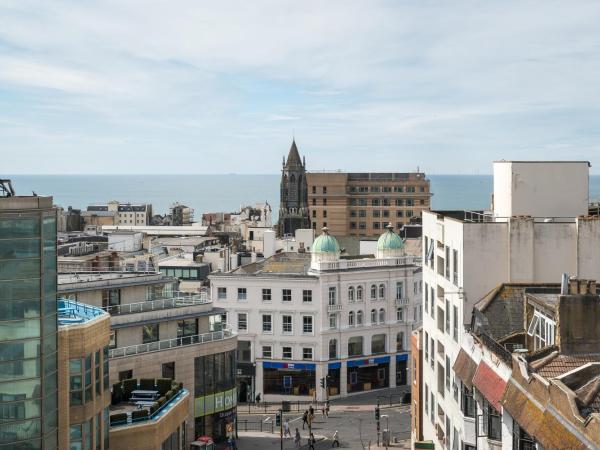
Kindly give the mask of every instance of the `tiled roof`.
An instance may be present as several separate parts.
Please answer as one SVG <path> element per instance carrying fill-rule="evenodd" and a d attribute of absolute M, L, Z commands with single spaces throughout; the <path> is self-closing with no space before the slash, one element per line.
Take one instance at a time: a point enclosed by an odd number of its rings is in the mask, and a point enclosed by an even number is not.
<path fill-rule="evenodd" d="M 473 384 L 473 378 L 477 369 L 477 365 L 462 347 L 459 353 L 453 366 L 453 369 L 456 374 L 467 387 L 472 388 Z"/>
<path fill-rule="evenodd" d="M 500 402 L 504 393 L 507 383 L 493 370 L 484 362 L 480 362 L 473 378 L 473 384 L 497 411 L 501 411 L 501 404 Z"/>
<path fill-rule="evenodd" d="M 596 354 L 569 355 L 559 354 L 545 364 L 535 370 L 536 373 L 546 378 L 554 378 L 591 362 L 600 362 L 600 353 Z M 530 360 L 529 363 L 533 363 L 535 361 Z"/>

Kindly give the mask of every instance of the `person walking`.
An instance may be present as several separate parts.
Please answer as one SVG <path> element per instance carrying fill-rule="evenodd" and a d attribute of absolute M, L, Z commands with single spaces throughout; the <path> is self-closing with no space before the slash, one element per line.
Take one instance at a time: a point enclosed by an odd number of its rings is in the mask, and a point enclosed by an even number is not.
<path fill-rule="evenodd" d="M 305 425 L 309 426 L 308 425 L 308 410 L 305 410 L 302 417 L 303 423 L 303 430 L 305 429 Z"/>
<path fill-rule="evenodd" d="M 301 438 L 298 427 L 297 429 L 296 427 L 294 441 L 295 447 L 300 448 L 301 444 Z"/>
<path fill-rule="evenodd" d="M 329 416 L 329 414 L 330 406 L 329 401 L 326 401 L 325 408 L 325 415 L 328 419 Z"/>
<path fill-rule="evenodd" d="M 315 446 L 314 446 L 316 441 L 313 433 L 310 433 L 310 435 L 308 441 L 308 450 L 315 450 Z"/>
<path fill-rule="evenodd" d="M 340 447 L 339 436 L 338 430 L 336 430 L 333 436 L 332 448 L 337 445 L 338 449 Z"/>
<path fill-rule="evenodd" d="M 284 431 L 284 438 L 287 437 L 292 438 L 288 419 L 286 419 L 283 425 Z"/>
<path fill-rule="evenodd" d="M 257 393 L 255 400 L 257 404 L 260 404 L 261 397 L 260 393 Z"/>

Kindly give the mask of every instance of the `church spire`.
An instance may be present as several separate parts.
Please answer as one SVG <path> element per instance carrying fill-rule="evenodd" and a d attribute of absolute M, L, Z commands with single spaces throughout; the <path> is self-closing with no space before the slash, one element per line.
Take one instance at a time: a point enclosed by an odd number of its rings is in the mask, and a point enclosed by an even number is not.
<path fill-rule="evenodd" d="M 302 162 L 295 142 L 295 139 L 293 139 L 292 145 L 291 145 L 286 163 L 287 166 L 302 166 Z"/>

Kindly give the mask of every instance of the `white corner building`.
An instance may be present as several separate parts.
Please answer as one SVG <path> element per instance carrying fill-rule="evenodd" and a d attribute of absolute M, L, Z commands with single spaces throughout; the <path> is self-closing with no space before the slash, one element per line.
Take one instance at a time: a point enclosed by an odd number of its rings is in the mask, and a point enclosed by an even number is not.
<path fill-rule="evenodd" d="M 588 181 L 589 163 L 585 161 L 530 162 L 526 161 L 499 161 L 494 163 L 494 188 L 492 212 L 454 211 L 423 211 L 423 327 L 421 348 L 423 352 L 420 409 L 422 416 L 422 439 L 434 441 L 436 449 L 466 450 L 512 448 L 511 429 L 503 429 L 500 440 L 482 436 L 481 431 L 490 417 L 471 414 L 473 390 L 461 383 L 453 367 L 461 347 L 471 345 L 465 328 L 470 325 L 473 305 L 501 283 L 540 283 L 557 282 L 563 273 L 583 279 L 600 280 L 600 217 L 588 217 Z"/>
<path fill-rule="evenodd" d="M 258 394 L 266 401 L 315 399 L 324 400 L 327 395 L 319 380 L 329 374 L 329 397 L 336 397 L 369 390 L 409 384 L 410 375 L 407 367 L 410 332 L 421 322 L 421 257 L 404 256 L 403 241 L 391 228 L 380 237 L 376 255 L 353 258 L 341 257 L 338 241 L 325 230 L 315 240 L 309 253 L 283 252 L 225 273 L 215 273 L 210 276 L 212 298 L 217 306 L 227 309 L 227 323 L 239 332 L 238 353 L 238 394 L 241 401 L 252 399 Z"/>

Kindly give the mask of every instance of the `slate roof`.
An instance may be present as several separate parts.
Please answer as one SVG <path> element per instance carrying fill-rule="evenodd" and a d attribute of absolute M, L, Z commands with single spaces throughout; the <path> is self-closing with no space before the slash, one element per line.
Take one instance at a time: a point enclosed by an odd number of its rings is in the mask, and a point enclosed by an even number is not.
<path fill-rule="evenodd" d="M 302 162 L 294 139 L 290 148 L 288 156 L 286 162 L 286 166 L 302 166 Z"/>

